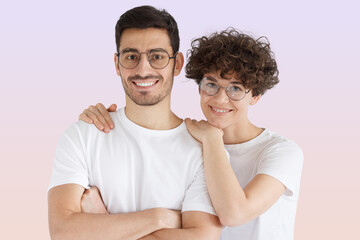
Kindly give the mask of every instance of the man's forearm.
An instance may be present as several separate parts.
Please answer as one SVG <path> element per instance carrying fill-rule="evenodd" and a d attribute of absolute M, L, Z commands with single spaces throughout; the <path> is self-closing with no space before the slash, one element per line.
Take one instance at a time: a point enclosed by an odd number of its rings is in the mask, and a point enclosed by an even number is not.
<path fill-rule="evenodd" d="M 182 229 L 161 229 L 141 238 L 141 240 L 190 240 L 194 239 L 201 240 L 218 240 L 222 229 L 222 225 L 217 217 L 213 215 L 198 211 L 188 212 L 184 212 L 182 215 Z"/>
<path fill-rule="evenodd" d="M 188 229 L 161 229 L 139 239 L 140 240 L 190 240 L 194 239 L 201 240 L 218 240 L 220 237 L 219 230 L 217 229 L 208 229 L 194 228 L 190 228 Z"/>
<path fill-rule="evenodd" d="M 162 228 L 161 222 L 157 220 L 155 210 L 150 209 L 143 211 L 126 214 L 99 214 L 77 213 L 69 213 L 59 219 L 50 221 L 50 232 L 52 240 L 64 240 L 68 239 L 85 240 L 93 240 L 103 239 L 101 240 L 137 239 L 142 237 Z"/>

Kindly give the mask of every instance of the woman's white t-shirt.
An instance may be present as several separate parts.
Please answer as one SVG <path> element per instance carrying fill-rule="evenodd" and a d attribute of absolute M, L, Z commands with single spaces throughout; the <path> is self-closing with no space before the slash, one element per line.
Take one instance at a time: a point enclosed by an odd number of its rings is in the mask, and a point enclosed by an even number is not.
<path fill-rule="evenodd" d="M 277 202 L 264 213 L 255 219 L 245 224 L 235 227 L 227 227 L 222 231 L 221 240 L 289 240 L 293 239 L 294 226 L 300 182 L 303 160 L 303 153 L 297 144 L 277 134 L 265 129 L 259 136 L 247 142 L 241 144 L 225 145 L 230 157 L 230 162 L 241 186 L 244 187 L 258 174 L 266 174 L 271 176 L 283 183 L 286 189 Z"/>

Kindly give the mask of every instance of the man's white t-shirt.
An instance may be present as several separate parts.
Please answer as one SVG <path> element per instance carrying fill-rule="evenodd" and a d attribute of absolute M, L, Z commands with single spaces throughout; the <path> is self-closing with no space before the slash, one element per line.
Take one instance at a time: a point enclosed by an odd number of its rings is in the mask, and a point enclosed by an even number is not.
<path fill-rule="evenodd" d="M 264 213 L 255 219 L 247 223 L 237 227 L 228 227 L 223 230 L 221 237 L 222 240 L 289 240 L 293 239 L 293 233 L 300 182 L 303 160 L 303 153 L 296 143 L 286 139 L 266 129 L 259 136 L 247 142 L 241 144 L 225 145 L 230 157 L 230 162 L 241 186 L 244 187 L 258 174 L 266 174 L 271 176 L 283 183 L 286 189 L 277 202 Z"/>
<path fill-rule="evenodd" d="M 158 207 L 187 211 L 202 211 L 215 215 L 207 190 L 203 166 L 201 145 L 191 137 L 187 130 L 184 122 L 179 126 L 170 130 L 152 130 L 144 128 L 132 122 L 126 117 L 124 107 L 114 113 L 110 113 L 115 127 L 110 133 L 100 132 L 95 126 L 79 121 L 66 130 L 59 141 L 56 151 L 51 181 L 49 189 L 59 185 L 72 183 L 81 185 L 85 188 L 92 186 L 98 187 L 100 191 L 107 210 L 111 213 L 128 213 Z"/>

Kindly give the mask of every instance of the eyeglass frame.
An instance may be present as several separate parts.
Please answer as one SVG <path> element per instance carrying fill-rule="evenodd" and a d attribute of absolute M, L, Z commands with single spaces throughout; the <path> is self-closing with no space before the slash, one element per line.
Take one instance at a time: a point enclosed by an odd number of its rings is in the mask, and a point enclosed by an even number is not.
<path fill-rule="evenodd" d="M 236 101 L 240 101 L 246 97 L 246 93 L 247 95 L 251 90 L 250 88 L 247 92 L 245 88 L 244 94 L 245 93 L 243 97 L 241 99 L 237 100 L 238 99 L 233 99 L 231 95 L 228 94 L 229 90 L 228 89 L 229 85 L 232 84 L 231 82 L 225 87 L 220 86 L 218 82 L 215 78 L 211 77 L 203 77 L 199 83 L 199 87 L 202 93 L 203 93 L 208 96 L 214 96 L 219 93 L 220 89 L 220 88 L 224 89 L 224 90 L 226 94 L 231 100 Z M 216 93 L 212 94 L 209 94 L 201 88 L 201 83 L 204 82 L 202 81 L 207 79 L 213 79 L 217 84 L 217 89 Z"/>
<path fill-rule="evenodd" d="M 116 56 L 117 54 L 119 64 L 124 68 L 128 69 L 132 69 L 138 66 L 140 62 L 141 58 L 141 54 L 146 54 L 147 58 L 148 61 L 151 67 L 155 69 L 163 69 L 169 65 L 171 59 L 175 59 L 179 51 L 175 52 L 175 53 L 171 58 L 170 55 L 165 49 L 161 48 L 151 49 L 145 52 L 140 52 L 136 49 L 128 48 L 126 48 L 121 51 L 116 53 Z M 165 66 L 161 68 L 157 68 L 151 65 L 150 55 L 149 54 L 153 51 L 157 51 L 155 50 L 160 50 L 167 53 L 168 57 L 169 57 L 168 62 Z M 129 68 L 122 65 L 120 59 L 120 54 L 126 50 L 135 50 L 138 54 L 138 60 L 137 64 L 133 67 Z"/>

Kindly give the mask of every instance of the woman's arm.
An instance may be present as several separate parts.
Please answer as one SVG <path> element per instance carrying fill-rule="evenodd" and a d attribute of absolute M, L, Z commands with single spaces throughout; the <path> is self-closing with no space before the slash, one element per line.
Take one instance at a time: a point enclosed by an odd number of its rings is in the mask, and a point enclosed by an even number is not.
<path fill-rule="evenodd" d="M 222 138 L 223 134 L 221 130 L 209 124 L 205 121 L 198 122 L 190 119 L 186 119 L 186 124 L 191 135 L 196 139 L 203 144 L 203 154 L 205 174 L 210 197 L 221 223 L 226 226 L 235 226 L 243 224 L 259 216 L 273 205 L 283 193 L 286 187 L 280 181 L 268 175 L 262 174 L 257 175 L 247 185 L 244 190 L 240 185 L 228 159 Z"/>

